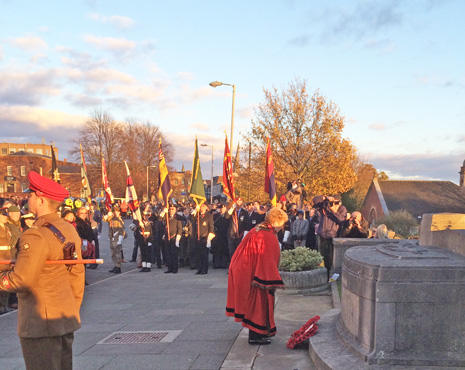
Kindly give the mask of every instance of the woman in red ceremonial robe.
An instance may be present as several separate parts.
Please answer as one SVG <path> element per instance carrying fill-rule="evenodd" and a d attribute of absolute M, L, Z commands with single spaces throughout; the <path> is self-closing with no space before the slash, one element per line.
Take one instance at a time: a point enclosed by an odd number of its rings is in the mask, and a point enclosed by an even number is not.
<path fill-rule="evenodd" d="M 288 217 L 285 212 L 277 208 L 273 208 L 266 214 L 265 221 L 247 234 L 237 248 L 231 260 L 229 271 L 226 316 L 235 317 L 235 321 L 240 322 L 249 329 L 249 344 L 269 344 L 270 340 L 266 338 L 276 335 L 276 328 L 274 320 L 274 293 L 276 289 L 284 287 L 278 268 L 280 256 L 280 249 L 277 234 L 282 228 Z"/>

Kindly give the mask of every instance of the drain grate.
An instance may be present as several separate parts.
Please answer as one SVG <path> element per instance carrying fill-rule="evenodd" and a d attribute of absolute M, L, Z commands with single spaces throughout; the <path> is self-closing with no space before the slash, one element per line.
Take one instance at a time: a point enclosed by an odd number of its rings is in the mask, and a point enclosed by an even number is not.
<path fill-rule="evenodd" d="M 115 332 L 110 335 L 96 344 L 133 344 L 148 343 L 167 342 L 171 342 L 178 336 L 181 331 L 140 331 L 136 332 Z"/>

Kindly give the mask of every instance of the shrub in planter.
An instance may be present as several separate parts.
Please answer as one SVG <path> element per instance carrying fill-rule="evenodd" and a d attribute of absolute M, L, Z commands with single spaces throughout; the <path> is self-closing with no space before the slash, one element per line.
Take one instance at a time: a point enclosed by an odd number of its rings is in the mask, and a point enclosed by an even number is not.
<path fill-rule="evenodd" d="M 297 271 L 307 271 L 317 269 L 323 261 L 322 255 L 317 251 L 309 249 L 305 247 L 298 247 L 292 250 L 285 250 L 281 252 L 280 262 L 278 267 L 280 271 L 296 272 Z"/>

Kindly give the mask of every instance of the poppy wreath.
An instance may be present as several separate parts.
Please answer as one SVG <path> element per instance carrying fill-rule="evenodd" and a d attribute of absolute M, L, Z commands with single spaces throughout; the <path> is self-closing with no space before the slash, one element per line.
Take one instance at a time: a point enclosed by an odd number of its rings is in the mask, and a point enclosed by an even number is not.
<path fill-rule="evenodd" d="M 293 333 L 287 343 L 287 348 L 293 349 L 297 344 L 301 343 L 310 337 L 316 334 L 318 330 L 316 323 L 320 318 L 319 316 L 315 316 L 309 320 L 298 330 Z"/>

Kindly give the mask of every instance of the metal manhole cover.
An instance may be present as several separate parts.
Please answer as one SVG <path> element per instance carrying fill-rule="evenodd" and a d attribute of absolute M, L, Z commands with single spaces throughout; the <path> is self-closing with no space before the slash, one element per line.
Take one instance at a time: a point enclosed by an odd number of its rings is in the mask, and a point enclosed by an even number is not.
<path fill-rule="evenodd" d="M 177 330 L 173 331 L 149 331 L 127 332 L 117 332 L 113 333 L 105 338 L 96 344 L 133 344 L 148 343 L 167 342 L 171 342 L 180 334 L 181 330 Z"/>

